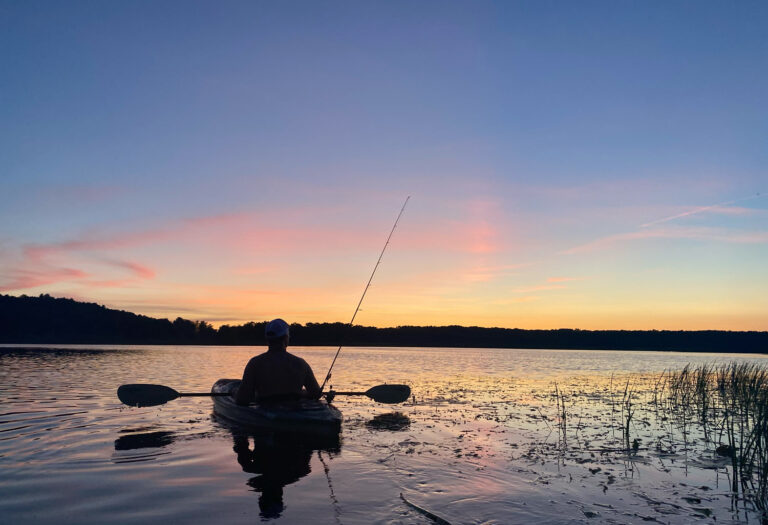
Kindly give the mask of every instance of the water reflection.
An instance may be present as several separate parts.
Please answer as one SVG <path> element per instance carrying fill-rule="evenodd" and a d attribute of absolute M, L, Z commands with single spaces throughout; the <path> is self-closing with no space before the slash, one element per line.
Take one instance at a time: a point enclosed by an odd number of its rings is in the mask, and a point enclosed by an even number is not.
<path fill-rule="evenodd" d="M 111 460 L 116 464 L 133 463 L 151 461 L 171 453 L 169 450 L 160 450 L 176 441 L 179 437 L 175 432 L 162 430 L 153 430 L 153 427 L 143 427 L 141 428 L 127 428 L 121 431 L 122 435 L 114 441 L 114 453 Z"/>
<path fill-rule="evenodd" d="M 285 507 L 283 500 L 283 488 L 301 479 L 311 472 L 311 459 L 314 451 L 325 452 L 331 457 L 340 452 L 340 439 L 338 434 L 328 436 L 290 432 L 268 432 L 250 433 L 235 427 L 229 427 L 233 440 L 233 447 L 237 460 L 243 471 L 256 475 L 247 481 L 247 485 L 254 491 L 260 493 L 259 502 L 260 516 L 265 519 L 279 518 Z"/>
<path fill-rule="evenodd" d="M 120 451 L 147 448 L 161 448 L 171 444 L 176 439 L 176 433 L 169 431 L 157 431 L 151 432 L 129 434 L 122 436 L 115 440 L 114 445 L 115 451 Z"/>
<path fill-rule="evenodd" d="M 380 431 L 402 431 L 406 430 L 410 427 L 411 419 L 406 415 L 399 412 L 379 414 L 365 424 L 369 430 Z"/>

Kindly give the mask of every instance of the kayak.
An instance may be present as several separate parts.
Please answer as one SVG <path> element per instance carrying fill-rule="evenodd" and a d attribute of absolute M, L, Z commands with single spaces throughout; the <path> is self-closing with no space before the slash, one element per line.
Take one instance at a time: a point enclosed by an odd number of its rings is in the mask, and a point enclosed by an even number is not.
<path fill-rule="evenodd" d="M 237 405 L 232 396 L 213 396 L 215 414 L 243 427 L 287 431 L 303 431 L 325 433 L 338 433 L 341 427 L 342 413 L 324 400 L 314 400 L 304 399 L 272 402 L 268 403 L 252 403 L 247 406 Z M 241 382 L 237 379 L 220 379 L 212 385 L 211 393 L 235 393 Z"/>

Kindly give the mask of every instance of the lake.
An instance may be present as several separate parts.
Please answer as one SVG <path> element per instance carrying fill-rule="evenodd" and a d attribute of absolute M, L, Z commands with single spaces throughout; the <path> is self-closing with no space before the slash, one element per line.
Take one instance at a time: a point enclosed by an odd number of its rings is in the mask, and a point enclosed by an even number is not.
<path fill-rule="evenodd" d="M 263 349 L 243 347 L 89 346 L 24 347 L 0 345 L 0 514 L 2 523 L 100 524 L 253 522 L 355 524 L 435 523 L 429 512 L 453 524 L 552 523 L 667 523 L 760 521 L 755 501 L 731 492 L 729 464 L 713 452 L 715 442 L 703 439 L 695 427 L 680 429 L 642 404 L 658 389 L 660 374 L 690 364 L 745 362 L 768 364 L 764 355 L 608 351 L 417 348 L 343 348 L 330 383 L 338 390 L 365 390 L 381 382 L 410 384 L 414 398 L 401 405 L 380 405 L 366 398 L 338 396 L 334 403 L 345 415 L 339 440 L 246 433 L 214 417 L 210 398 L 181 398 L 159 407 L 131 408 L 119 404 L 115 390 L 123 383 L 160 383 L 185 392 L 206 392 L 219 377 L 239 378 L 248 359 Z M 635 451 L 621 450 L 620 415 L 615 401 L 630 392 L 639 410 L 629 427 Z M 308 361 L 321 381 L 336 348 L 292 346 L 290 350 Z"/>

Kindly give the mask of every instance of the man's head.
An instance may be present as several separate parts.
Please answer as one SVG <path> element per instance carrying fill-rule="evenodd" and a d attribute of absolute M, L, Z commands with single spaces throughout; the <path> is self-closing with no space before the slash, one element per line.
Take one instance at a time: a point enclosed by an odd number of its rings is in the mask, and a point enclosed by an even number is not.
<path fill-rule="evenodd" d="M 266 324 L 265 330 L 265 334 L 270 349 L 283 349 L 287 348 L 289 339 L 289 325 L 282 319 L 278 318 L 273 320 Z"/>

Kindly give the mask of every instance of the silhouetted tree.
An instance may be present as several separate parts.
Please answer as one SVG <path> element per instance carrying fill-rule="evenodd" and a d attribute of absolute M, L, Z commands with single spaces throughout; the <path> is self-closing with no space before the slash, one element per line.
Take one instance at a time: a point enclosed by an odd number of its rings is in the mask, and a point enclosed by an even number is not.
<path fill-rule="evenodd" d="M 295 323 L 291 325 L 291 341 L 293 345 L 313 345 L 334 346 L 342 343 L 351 346 L 400 346 L 530 348 L 660 350 L 761 353 L 768 352 L 768 332 L 694 331 L 644 331 L 559 329 L 553 330 L 532 330 L 451 326 L 401 326 L 394 328 L 379 328 L 354 325 L 348 331 L 345 323 L 310 323 L 303 325 Z M 0 295 L 0 343 L 175 344 L 265 345 L 264 322 L 250 322 L 237 326 L 223 325 L 218 330 L 206 321 L 193 321 L 177 317 L 173 322 L 106 308 L 97 304 L 80 302 L 43 294 L 38 297 Z"/>

